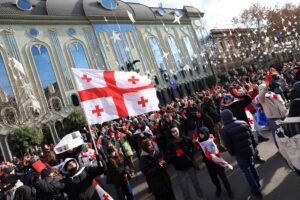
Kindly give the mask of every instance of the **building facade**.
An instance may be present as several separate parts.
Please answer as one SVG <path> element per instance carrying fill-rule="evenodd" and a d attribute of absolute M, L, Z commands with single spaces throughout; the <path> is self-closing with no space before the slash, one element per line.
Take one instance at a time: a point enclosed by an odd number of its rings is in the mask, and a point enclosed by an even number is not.
<path fill-rule="evenodd" d="M 243 28 L 238 28 L 234 29 L 213 29 L 210 31 L 211 37 L 216 47 L 214 59 L 216 65 L 215 69 L 219 72 L 223 72 L 238 67 L 245 65 L 252 64 L 258 64 L 262 66 L 267 66 L 286 61 L 290 60 L 294 58 L 298 59 L 298 53 L 296 50 L 296 46 L 293 46 L 291 43 L 292 38 L 287 37 L 285 38 L 281 38 L 276 34 L 273 36 L 272 34 L 262 31 L 257 31 L 257 29 Z"/>
<path fill-rule="evenodd" d="M 213 73 L 203 55 L 205 50 L 201 45 L 203 27 L 202 22 L 203 13 L 193 7 L 185 7 L 179 10 L 162 8 L 162 7 L 153 8 L 140 4 L 111 0 L 1 0 L 0 5 L 0 143 L 2 158 L 6 160 L 11 158 L 7 137 L 14 129 L 26 124 L 33 124 L 41 129 L 49 141 L 55 143 L 62 137 L 63 119 L 67 117 L 72 110 L 79 106 L 79 102 L 70 68 L 87 68 L 103 70 L 134 70 L 151 78 L 157 87 L 157 94 L 162 103 L 171 101 L 175 97 L 183 96 L 205 86 L 206 80 L 212 77 Z M 134 19 L 129 18 L 131 13 Z"/>

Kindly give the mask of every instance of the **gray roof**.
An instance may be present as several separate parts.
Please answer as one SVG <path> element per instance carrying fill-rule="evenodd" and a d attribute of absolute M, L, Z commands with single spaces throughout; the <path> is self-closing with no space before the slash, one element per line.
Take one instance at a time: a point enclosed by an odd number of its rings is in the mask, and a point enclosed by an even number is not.
<path fill-rule="evenodd" d="M 55 16 L 84 16 L 85 14 L 83 8 L 83 0 L 47 0 L 47 5 L 46 3 L 48 15 Z"/>
<path fill-rule="evenodd" d="M 24 11 L 17 8 L 15 4 L 16 0 L 0 0 L 0 18 L 6 18 L 11 15 L 20 16 L 28 15 L 61 16 L 79 16 L 94 17 L 103 16 L 114 17 L 114 16 L 128 19 L 127 10 L 131 12 L 134 15 L 135 19 L 146 20 L 162 19 L 163 20 L 174 20 L 174 13 L 175 9 L 171 9 L 165 8 L 166 14 L 163 16 L 158 15 L 157 12 L 158 8 L 151 8 L 141 4 L 137 3 L 127 3 L 122 1 L 118 1 L 118 7 L 114 10 L 108 10 L 102 7 L 98 2 L 98 0 L 29 0 L 33 5 L 32 9 L 28 11 Z M 198 16 L 202 13 L 197 9 L 193 7 L 187 6 L 179 11 L 183 14 L 182 19 L 193 16 Z"/>
<path fill-rule="evenodd" d="M 150 8 L 142 4 L 134 3 L 129 3 L 130 7 L 134 10 L 134 14 L 133 12 L 135 18 L 143 20 L 141 19 L 155 19 L 156 16 L 155 15 L 154 11 Z"/>

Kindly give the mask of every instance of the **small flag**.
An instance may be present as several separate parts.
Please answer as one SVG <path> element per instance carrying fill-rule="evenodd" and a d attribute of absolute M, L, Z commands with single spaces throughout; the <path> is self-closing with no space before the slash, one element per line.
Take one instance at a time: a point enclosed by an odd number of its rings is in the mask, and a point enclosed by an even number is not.
<path fill-rule="evenodd" d="M 93 179 L 93 185 L 98 194 L 100 198 L 100 200 L 113 200 L 113 198 L 99 185 L 95 179 Z"/>

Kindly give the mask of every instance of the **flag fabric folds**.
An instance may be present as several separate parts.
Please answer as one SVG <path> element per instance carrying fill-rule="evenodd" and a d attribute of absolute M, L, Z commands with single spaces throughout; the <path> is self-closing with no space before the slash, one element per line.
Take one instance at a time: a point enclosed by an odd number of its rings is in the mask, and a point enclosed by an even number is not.
<path fill-rule="evenodd" d="M 84 110 L 89 125 L 101 123 L 115 119 L 130 116 L 134 116 L 145 113 L 159 110 L 159 101 L 157 97 L 155 88 L 150 79 L 144 76 L 141 76 L 135 72 L 127 72 L 107 71 L 88 69 L 72 69 L 74 75 L 75 81 L 80 99 L 81 105 Z"/>

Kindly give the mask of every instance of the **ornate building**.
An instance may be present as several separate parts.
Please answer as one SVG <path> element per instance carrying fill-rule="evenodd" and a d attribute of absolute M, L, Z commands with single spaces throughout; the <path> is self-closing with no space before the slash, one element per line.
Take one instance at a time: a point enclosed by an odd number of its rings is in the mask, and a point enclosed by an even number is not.
<path fill-rule="evenodd" d="M 180 10 L 159 8 L 151 8 L 141 4 L 110 0 L 0 0 L 0 7 L 0 144 L 2 157 L 6 160 L 11 158 L 7 137 L 14 129 L 26 124 L 34 124 L 44 132 L 46 138 L 55 143 L 62 137 L 63 121 L 73 109 L 79 106 L 79 102 L 71 73 L 69 68 L 87 68 L 107 70 L 134 70 L 152 78 L 156 85 L 158 98 L 163 102 L 168 102 L 177 96 L 182 96 L 206 85 L 205 79 L 212 77 L 212 72 L 208 66 L 208 62 L 204 58 L 203 47 L 201 47 L 202 33 L 202 21 L 203 13 L 193 7 L 187 6 Z"/>

